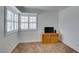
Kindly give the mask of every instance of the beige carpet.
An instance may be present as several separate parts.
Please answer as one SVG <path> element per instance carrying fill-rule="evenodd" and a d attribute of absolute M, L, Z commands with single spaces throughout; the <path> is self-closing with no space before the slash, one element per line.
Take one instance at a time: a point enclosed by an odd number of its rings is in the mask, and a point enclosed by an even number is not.
<path fill-rule="evenodd" d="M 59 43 L 47 44 L 43 44 L 36 42 L 32 43 L 19 43 L 16 48 L 11 52 L 16 53 L 75 53 L 75 51 L 64 44 L 63 43 Z"/>

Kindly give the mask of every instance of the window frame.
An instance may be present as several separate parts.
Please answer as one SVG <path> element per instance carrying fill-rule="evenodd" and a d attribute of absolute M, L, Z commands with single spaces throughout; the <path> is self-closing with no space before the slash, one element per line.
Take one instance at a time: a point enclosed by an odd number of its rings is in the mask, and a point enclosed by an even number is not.
<path fill-rule="evenodd" d="M 9 8 L 5 7 L 4 8 L 4 36 L 9 35 L 13 33 L 18 33 L 20 31 L 35 31 L 39 28 L 37 27 L 38 25 L 38 18 L 36 12 L 35 14 L 31 13 L 32 14 L 29 13 L 19 13 L 12 9 L 8 7 Z M 13 14 L 17 14 L 18 16 L 18 29 L 16 30 L 14 30 L 7 32 L 7 25 L 6 27 L 7 21 L 7 10 L 13 11 L 12 12 Z M 29 16 L 35 16 L 36 18 L 36 23 L 35 21 L 36 25 L 36 29 L 21 29 L 21 21 L 20 23 L 21 19 L 21 17 L 20 19 L 21 15 L 22 15 L 25 14 L 26 17 L 27 15 L 29 19 Z M 27 22 L 29 23 L 29 21 Z M 29 24 L 28 25 L 29 28 Z M 13 27 L 15 27 L 14 25 Z"/>
<path fill-rule="evenodd" d="M 10 20 L 7 20 L 7 11 L 11 11 L 14 15 L 13 14 L 13 19 L 16 19 L 15 18 L 15 15 L 18 15 L 18 19 L 17 17 L 18 20 L 16 20 L 19 21 L 19 15 L 18 13 L 9 8 L 5 7 L 4 8 L 4 31 L 5 35 L 9 35 L 9 34 L 18 32 L 18 30 L 19 28 L 15 30 L 15 24 L 13 26 L 14 30 L 8 31 L 7 33 L 7 22 L 11 22 L 12 20 L 8 21 Z M 11 23 L 15 23 L 16 23 L 16 22 L 15 20 L 14 21 Z M 18 25 L 19 22 L 18 21 L 17 23 Z M 18 27 L 19 26 L 17 26 L 17 27 Z"/>
<path fill-rule="evenodd" d="M 21 16 L 23 16 L 23 15 L 20 15 L 20 28 L 21 30 L 28 30 L 28 29 L 21 29 L 21 25 L 22 23 L 24 24 L 24 28 L 26 23 L 28 24 L 28 22 L 21 22 Z M 28 21 L 29 21 L 29 18 L 28 18 Z M 26 16 L 27 18 L 28 16 Z M 25 17 L 25 16 L 24 17 Z M 29 27 L 29 26 L 28 27 Z"/>
<path fill-rule="evenodd" d="M 30 15 L 32 14 L 28 15 L 29 14 L 25 15 L 20 15 L 20 30 L 23 31 L 34 31 L 38 30 L 38 19 L 37 15 Z M 21 29 L 21 16 L 28 16 L 28 23 L 27 21 L 28 25 L 28 29 Z M 29 29 L 29 24 L 31 23 L 35 23 L 36 25 L 36 29 Z M 36 22 L 29 22 L 29 17 L 33 17 L 31 16 L 36 17 Z"/>
<path fill-rule="evenodd" d="M 30 21 L 30 17 L 36 17 L 36 22 L 28 22 L 29 24 L 29 30 L 37 30 L 37 23 L 38 25 L 37 20 L 37 16 L 30 15 L 29 17 L 29 21 Z M 30 29 L 30 23 L 35 23 L 36 25 L 36 29 Z"/>

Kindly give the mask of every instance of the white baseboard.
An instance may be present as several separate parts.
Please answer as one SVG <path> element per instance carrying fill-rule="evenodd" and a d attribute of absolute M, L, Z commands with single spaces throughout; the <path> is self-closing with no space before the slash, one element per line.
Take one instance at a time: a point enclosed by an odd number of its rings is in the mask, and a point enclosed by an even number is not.
<path fill-rule="evenodd" d="M 15 48 L 18 44 L 18 41 L 9 51 L 10 54 Z"/>
<path fill-rule="evenodd" d="M 33 42 L 40 42 L 42 41 L 34 40 L 32 41 L 30 40 L 26 41 L 20 41 L 17 43 L 22 43 Z"/>
<path fill-rule="evenodd" d="M 75 45 L 71 43 L 66 41 L 62 41 L 62 42 L 71 48 L 78 52 L 79 52 L 79 47 L 78 47 Z"/>

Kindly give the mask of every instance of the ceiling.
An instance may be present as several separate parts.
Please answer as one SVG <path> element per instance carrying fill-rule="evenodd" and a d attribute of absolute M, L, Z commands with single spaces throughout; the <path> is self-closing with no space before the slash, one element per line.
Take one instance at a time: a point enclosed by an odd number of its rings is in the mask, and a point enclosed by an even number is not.
<path fill-rule="evenodd" d="M 16 6 L 21 12 L 33 13 L 37 13 L 50 12 L 58 12 L 68 7 L 69 6 Z"/>

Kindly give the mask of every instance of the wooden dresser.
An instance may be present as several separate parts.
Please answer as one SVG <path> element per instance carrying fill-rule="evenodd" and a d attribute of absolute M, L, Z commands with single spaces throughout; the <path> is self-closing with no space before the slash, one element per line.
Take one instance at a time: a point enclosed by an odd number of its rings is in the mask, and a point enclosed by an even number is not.
<path fill-rule="evenodd" d="M 43 45 L 45 43 L 55 43 L 59 42 L 59 34 L 57 33 L 43 33 L 42 36 L 42 41 Z"/>

